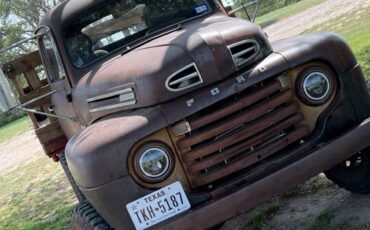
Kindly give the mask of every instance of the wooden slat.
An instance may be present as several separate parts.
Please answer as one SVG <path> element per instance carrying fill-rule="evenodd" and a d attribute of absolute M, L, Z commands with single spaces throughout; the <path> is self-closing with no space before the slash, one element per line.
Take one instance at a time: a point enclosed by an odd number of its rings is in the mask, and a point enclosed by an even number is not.
<path fill-rule="evenodd" d="M 40 56 L 38 51 L 36 51 L 29 54 L 13 60 L 3 65 L 5 66 L 10 64 L 14 69 L 14 71 L 10 73 L 12 74 L 7 74 L 8 76 L 13 78 L 17 75 L 31 71 L 33 71 L 35 68 L 36 67 L 41 65 L 42 64 Z"/>
<path fill-rule="evenodd" d="M 32 69 L 32 70 L 25 73 L 24 73 L 26 77 L 27 78 L 30 85 L 33 89 L 37 89 L 41 87 L 42 85 L 40 80 L 34 69 Z"/>
<path fill-rule="evenodd" d="M 50 156 L 51 156 L 55 154 L 59 153 L 64 150 L 65 147 L 68 141 L 66 137 L 63 135 L 58 137 L 54 139 L 53 139 L 48 143 L 43 144 L 43 148 L 46 154 Z"/>
<path fill-rule="evenodd" d="M 48 85 L 44 86 L 40 87 L 42 88 L 37 89 L 26 95 L 18 97 L 21 103 L 25 103 L 37 97 L 42 96 L 42 95 L 47 93 L 51 91 L 50 86 Z"/>
<path fill-rule="evenodd" d="M 42 144 L 48 143 L 49 142 L 54 139 L 59 137 L 60 136 L 64 135 L 64 133 L 60 126 L 58 122 L 55 122 L 43 127 L 39 128 L 35 130 L 37 136 L 41 143 Z"/>

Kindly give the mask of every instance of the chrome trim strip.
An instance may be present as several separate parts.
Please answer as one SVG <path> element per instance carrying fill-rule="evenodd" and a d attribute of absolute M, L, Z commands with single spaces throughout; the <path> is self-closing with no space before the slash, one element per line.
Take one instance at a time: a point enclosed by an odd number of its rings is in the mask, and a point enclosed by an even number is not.
<path fill-rule="evenodd" d="M 106 99 L 111 97 L 118 96 L 125 94 L 127 94 L 132 93 L 134 97 L 133 98 L 134 100 L 135 96 L 132 88 L 128 88 L 119 91 L 113 92 L 106 94 L 97 96 L 90 98 L 87 99 L 87 101 L 88 103 L 97 101 Z"/>
<path fill-rule="evenodd" d="M 257 49 L 254 47 L 250 47 L 252 48 L 249 48 L 233 55 L 233 57 L 239 57 L 251 51 Z"/>
<path fill-rule="evenodd" d="M 175 85 L 184 81 L 191 79 L 195 77 L 198 77 L 198 73 L 191 73 L 193 74 L 188 74 L 190 75 L 184 76 L 184 77 L 170 83 L 168 84 L 171 86 Z"/>
<path fill-rule="evenodd" d="M 192 131 L 190 125 L 191 124 L 187 121 L 182 121 L 171 128 L 172 133 L 176 136 L 180 136 L 190 132 Z"/>
<path fill-rule="evenodd" d="M 198 69 L 195 63 L 194 62 L 190 64 L 189 64 L 172 74 L 168 77 L 165 83 L 165 87 L 170 91 L 175 92 L 183 91 L 201 84 L 204 82 Z M 196 75 L 199 79 L 199 81 L 195 83 L 182 88 L 176 89 L 170 87 L 171 85 L 180 83 L 179 80 L 183 80 L 183 81 L 196 77 Z M 194 67 L 196 71 L 196 73 L 193 73 L 186 76 L 182 78 L 175 81 L 177 83 L 169 83 L 173 77 L 191 67 Z"/>
<path fill-rule="evenodd" d="M 131 100 L 133 101 L 127 101 L 122 103 L 109 105 L 96 108 L 92 109 L 90 109 L 90 112 L 98 112 L 106 110 L 118 108 L 122 107 L 136 104 L 138 102 L 135 100 Z"/>
<path fill-rule="evenodd" d="M 121 94 L 119 98 L 119 101 L 122 102 L 128 101 L 135 100 L 135 95 L 132 91 L 131 93 Z"/>
<path fill-rule="evenodd" d="M 250 39 L 246 39 L 232 44 L 228 46 L 227 47 L 233 59 L 233 61 L 235 65 L 238 69 L 243 65 L 245 64 L 257 56 L 260 49 L 260 47 L 258 43 L 254 40 Z M 253 44 L 253 47 L 251 47 L 238 53 L 234 54 L 232 53 L 231 49 L 240 45 L 246 44 L 249 43 Z M 237 63 L 236 60 L 236 58 L 238 58 L 242 55 L 246 53 L 251 51 L 252 49 L 256 49 L 255 50 L 254 54 L 249 57 L 241 62 Z"/>

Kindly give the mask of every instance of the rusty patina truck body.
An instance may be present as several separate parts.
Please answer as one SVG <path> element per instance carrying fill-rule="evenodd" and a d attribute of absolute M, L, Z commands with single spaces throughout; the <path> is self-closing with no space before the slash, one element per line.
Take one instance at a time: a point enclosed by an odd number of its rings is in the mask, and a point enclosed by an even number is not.
<path fill-rule="evenodd" d="M 51 10 L 42 20 L 38 32 L 41 57 L 46 68 L 51 89 L 56 91 L 52 94 L 53 112 L 75 118 L 76 122 L 60 119 L 60 124 L 69 140 L 65 152 L 69 169 L 80 191 L 87 200 L 75 210 L 72 227 L 93 229 L 104 226 L 119 229 L 134 229 L 126 204 L 179 181 L 186 194 L 191 208 L 153 226 L 162 229 L 207 229 L 224 221 L 321 172 L 327 171 L 328 176 L 340 185 L 355 192 L 368 193 L 370 185 L 366 182 L 347 182 L 347 176 L 366 177 L 369 165 L 365 151 L 369 144 L 370 125 L 367 119 L 370 115 L 370 98 L 361 69 L 348 45 L 341 37 L 330 33 L 321 33 L 294 37 L 271 43 L 260 27 L 248 21 L 230 17 L 219 1 L 202 0 L 196 1 L 91 1 L 69 0 Z M 147 203 L 157 199 L 154 211 L 147 207 L 136 212 L 136 221 L 148 223 L 163 210 L 159 202 L 164 193 L 158 193 L 146 198 Z M 347 160 L 346 168 L 340 163 Z"/>

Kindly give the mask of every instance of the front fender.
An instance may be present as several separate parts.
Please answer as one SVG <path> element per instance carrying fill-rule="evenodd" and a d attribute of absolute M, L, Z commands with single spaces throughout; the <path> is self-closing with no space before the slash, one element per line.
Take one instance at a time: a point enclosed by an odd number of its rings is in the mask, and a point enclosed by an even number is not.
<path fill-rule="evenodd" d="M 290 67 L 293 68 L 310 61 L 317 60 L 322 60 L 331 65 L 337 74 L 341 74 L 348 71 L 358 64 L 351 49 L 345 40 L 340 36 L 334 33 L 321 32 L 317 33 L 297 36 L 277 41 L 272 43 L 274 52 L 281 54 L 287 61 Z"/>
<path fill-rule="evenodd" d="M 109 116 L 103 120 L 91 125 L 75 136 L 69 141 L 66 147 L 66 157 L 71 172 L 78 186 L 85 189 L 97 187 L 128 175 L 127 160 L 129 151 L 136 142 L 146 136 L 162 128 L 168 126 L 160 111 L 156 108 L 150 108 L 136 111 L 130 114 L 116 114 Z"/>
<path fill-rule="evenodd" d="M 321 141 L 327 141 L 336 137 L 340 134 L 346 132 L 360 124 L 362 121 L 370 116 L 370 95 L 360 67 L 351 49 L 345 40 L 337 34 L 325 32 L 297 36 L 285 39 L 272 43 L 275 52 L 283 56 L 287 62 L 290 68 L 294 68 L 304 63 L 312 61 L 322 61 L 330 65 L 336 73 L 340 82 L 341 94 L 337 105 L 330 115 L 322 118 L 322 126 L 326 128 L 321 135 L 322 137 Z"/>

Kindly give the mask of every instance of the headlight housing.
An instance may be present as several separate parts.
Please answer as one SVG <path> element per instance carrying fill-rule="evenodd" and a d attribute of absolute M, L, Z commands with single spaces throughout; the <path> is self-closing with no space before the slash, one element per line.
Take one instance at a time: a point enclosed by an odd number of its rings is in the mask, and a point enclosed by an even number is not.
<path fill-rule="evenodd" d="M 153 143 L 146 144 L 138 148 L 134 155 L 133 161 L 135 175 L 141 180 L 148 183 L 157 183 L 162 181 L 166 179 L 171 173 L 174 167 L 174 160 L 172 152 L 165 144 L 153 142 Z"/>
<path fill-rule="evenodd" d="M 313 106 L 319 106 L 327 102 L 331 98 L 334 93 L 336 89 L 336 81 L 334 73 L 328 68 L 324 66 L 318 66 L 312 66 L 304 70 L 299 76 L 297 82 L 298 84 L 296 88 L 297 89 L 297 93 L 302 102 L 308 105 Z"/>

